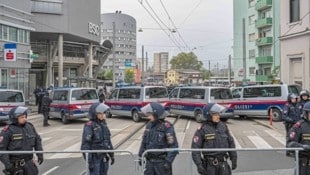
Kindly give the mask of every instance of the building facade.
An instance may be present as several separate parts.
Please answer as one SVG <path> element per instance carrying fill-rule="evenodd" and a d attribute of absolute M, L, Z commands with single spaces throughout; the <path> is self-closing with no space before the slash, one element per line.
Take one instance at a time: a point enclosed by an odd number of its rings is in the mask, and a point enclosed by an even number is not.
<path fill-rule="evenodd" d="M 30 42 L 30 32 L 34 30 L 31 11 L 31 5 L 29 0 L 1 0 L 0 5 L 0 49 L 0 84 L 1 88 L 5 88 L 16 89 L 22 90 L 27 97 L 28 93 L 29 70 L 31 66 L 29 57 L 29 53 L 31 49 Z"/>
<path fill-rule="evenodd" d="M 101 14 L 101 42 L 108 40 L 113 41 L 113 23 L 115 23 L 115 59 L 114 61 L 115 67 L 114 74 L 115 72 L 116 81 L 123 81 L 124 79 L 126 69 L 131 69 L 135 68 L 137 63 L 136 59 L 136 20 L 132 17 L 128 15 L 120 13 L 122 11 L 118 11 L 115 13 L 111 13 Z M 113 68 L 113 55 L 110 55 L 107 60 L 103 66 L 104 70 L 110 69 L 111 71 Z"/>
<path fill-rule="evenodd" d="M 162 52 L 158 53 L 154 53 L 154 61 L 153 65 L 154 73 L 166 73 L 168 71 L 169 67 L 169 53 L 167 52 Z"/>
<path fill-rule="evenodd" d="M 234 0 L 234 48 L 233 69 L 235 73 L 234 80 L 238 83 L 245 81 L 248 83 L 269 83 L 274 79 L 280 78 L 276 71 L 279 67 L 280 63 L 280 42 L 277 40 L 280 35 L 280 16 L 279 18 L 280 10 L 280 0 Z M 245 49 L 243 46 L 243 28 L 245 28 L 244 32 L 245 34 Z M 243 55 L 244 50 L 246 54 L 245 60 Z M 242 27 L 244 23 L 246 27 Z"/>
<path fill-rule="evenodd" d="M 281 81 L 288 84 L 297 84 L 301 85 L 305 89 L 310 89 L 310 68 L 309 70 L 310 64 L 309 58 L 310 56 L 310 17 L 309 13 L 310 9 L 310 1 L 304 0 L 289 0 L 285 1 L 281 1 L 281 11 L 280 15 L 281 19 L 281 35 L 280 39 L 281 45 Z"/>

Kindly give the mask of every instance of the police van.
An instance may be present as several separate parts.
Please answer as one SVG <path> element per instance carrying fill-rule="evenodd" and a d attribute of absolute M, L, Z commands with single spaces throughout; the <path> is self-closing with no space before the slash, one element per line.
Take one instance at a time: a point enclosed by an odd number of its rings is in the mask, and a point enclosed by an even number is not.
<path fill-rule="evenodd" d="M 294 85 L 280 84 L 278 85 L 254 85 L 243 87 L 234 88 L 232 91 L 233 98 L 235 99 L 233 103 L 235 116 L 236 114 L 243 118 L 252 116 L 259 117 L 266 117 L 270 115 L 270 111 L 272 111 L 272 116 L 274 121 L 282 121 L 282 115 L 283 109 L 287 101 L 288 94 L 291 93 L 298 95 L 302 88 L 298 85 Z"/>
<path fill-rule="evenodd" d="M 105 100 L 105 104 L 109 106 L 110 108 L 109 114 L 108 117 L 112 117 L 112 115 L 131 117 L 136 122 L 140 121 L 141 119 L 147 117 L 142 114 L 140 109 L 151 102 L 159 102 L 165 105 L 164 103 L 168 101 L 168 95 L 167 88 L 162 86 L 129 86 L 125 87 L 121 87 L 117 88 L 112 91 L 110 96 Z"/>
<path fill-rule="evenodd" d="M 168 104 L 171 114 L 190 117 L 194 117 L 197 122 L 201 122 L 202 118 L 202 110 L 205 105 L 209 103 L 218 103 L 228 108 L 225 113 L 221 114 L 222 121 L 226 121 L 234 116 L 233 112 L 234 112 L 232 107 L 230 103 L 232 99 L 232 95 L 229 88 L 221 87 L 216 87 L 194 86 L 189 86 L 187 87 L 177 87 L 170 92 L 169 96 L 169 100 Z"/>
<path fill-rule="evenodd" d="M 50 110 L 49 115 L 50 118 L 60 118 L 64 124 L 68 124 L 69 120 L 87 117 L 88 115 L 88 111 L 91 105 L 99 102 L 98 93 L 97 95 L 96 89 L 92 88 L 57 88 L 52 91 L 52 100 L 53 100 L 50 106 Z"/>
<path fill-rule="evenodd" d="M 23 92 L 19 90 L 5 89 L 0 89 L 0 122 L 8 122 L 9 116 L 8 117 L 8 112 L 13 108 L 17 106 L 25 106 L 25 100 Z"/>

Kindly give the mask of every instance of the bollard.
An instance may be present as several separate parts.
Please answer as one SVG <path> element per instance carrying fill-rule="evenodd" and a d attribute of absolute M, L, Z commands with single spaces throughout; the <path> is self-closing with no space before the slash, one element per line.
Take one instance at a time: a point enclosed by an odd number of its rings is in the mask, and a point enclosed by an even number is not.
<path fill-rule="evenodd" d="M 273 115 L 272 108 L 270 109 L 269 120 L 271 126 L 273 125 L 272 121 L 273 123 Z"/>

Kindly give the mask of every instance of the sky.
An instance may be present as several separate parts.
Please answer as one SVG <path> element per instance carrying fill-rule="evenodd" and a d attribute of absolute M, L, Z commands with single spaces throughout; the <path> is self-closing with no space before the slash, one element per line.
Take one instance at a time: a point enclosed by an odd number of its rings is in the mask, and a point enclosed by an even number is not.
<path fill-rule="evenodd" d="M 153 56 L 154 52 L 169 52 L 170 59 L 174 56 L 181 52 L 188 52 L 193 51 L 203 63 L 204 67 L 208 69 L 208 63 L 210 59 L 211 69 L 215 68 L 218 62 L 220 68 L 227 68 L 228 62 L 228 56 L 233 53 L 233 0 L 101 0 L 101 13 L 113 13 L 118 10 L 135 18 L 137 22 L 137 29 L 142 28 L 144 32 L 137 32 L 137 57 L 141 58 L 142 53 L 141 48 L 143 44 L 148 54 L 150 64 L 153 64 Z M 155 19 L 157 15 L 164 24 L 160 22 L 163 30 L 160 27 L 147 11 L 149 11 Z M 174 28 L 177 32 L 174 33 L 170 32 Z M 152 13 L 153 8 L 156 14 Z"/>

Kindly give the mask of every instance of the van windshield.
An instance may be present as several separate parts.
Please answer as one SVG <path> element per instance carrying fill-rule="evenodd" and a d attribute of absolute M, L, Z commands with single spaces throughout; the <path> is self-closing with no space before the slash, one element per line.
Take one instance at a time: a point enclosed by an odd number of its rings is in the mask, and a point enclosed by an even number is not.
<path fill-rule="evenodd" d="M 168 98 L 168 96 L 167 89 L 165 88 L 155 87 L 151 87 L 153 88 L 146 88 L 145 96 L 146 94 L 145 98 L 149 99 L 154 98 Z"/>
<path fill-rule="evenodd" d="M 98 96 L 95 90 L 93 89 L 80 89 L 76 90 L 73 90 L 72 93 L 72 101 L 81 100 L 94 100 L 98 99 Z"/>
<path fill-rule="evenodd" d="M 0 94 L 0 102 L 24 102 L 24 100 L 23 96 L 21 92 L 9 91 L 1 91 Z"/>
<path fill-rule="evenodd" d="M 232 99 L 232 97 L 230 89 L 226 89 L 220 88 L 218 89 L 211 89 L 211 93 L 210 97 L 214 99 Z"/>

